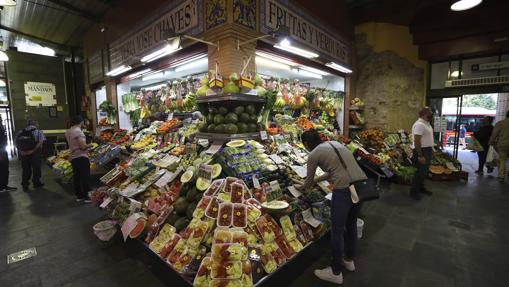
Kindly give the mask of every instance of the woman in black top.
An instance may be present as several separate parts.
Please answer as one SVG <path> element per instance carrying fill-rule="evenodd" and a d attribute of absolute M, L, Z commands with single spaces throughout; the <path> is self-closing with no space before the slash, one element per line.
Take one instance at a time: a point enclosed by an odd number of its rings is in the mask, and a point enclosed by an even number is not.
<path fill-rule="evenodd" d="M 482 125 L 477 132 L 474 132 L 474 136 L 476 140 L 480 143 L 484 150 L 479 152 L 478 151 L 479 165 L 478 170 L 475 172 L 480 175 L 483 175 L 484 166 L 486 162 L 487 155 L 489 147 L 489 140 L 493 131 L 493 125 L 492 125 L 494 118 L 489 116 L 484 118 Z M 488 167 L 488 172 L 492 172 L 493 168 Z"/>

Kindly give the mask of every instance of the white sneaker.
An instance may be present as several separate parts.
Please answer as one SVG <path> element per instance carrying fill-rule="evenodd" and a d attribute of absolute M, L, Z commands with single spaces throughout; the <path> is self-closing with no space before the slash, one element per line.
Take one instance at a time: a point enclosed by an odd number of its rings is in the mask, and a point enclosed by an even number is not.
<path fill-rule="evenodd" d="M 331 282 L 339 285 L 343 284 L 343 277 L 342 273 L 338 275 L 334 274 L 331 267 L 330 266 L 323 269 L 316 269 L 315 268 L 314 273 L 318 278 L 322 280 Z"/>
<path fill-rule="evenodd" d="M 343 260 L 343 265 L 346 270 L 351 272 L 355 271 L 355 265 L 353 260 L 349 261 L 345 260 Z"/>

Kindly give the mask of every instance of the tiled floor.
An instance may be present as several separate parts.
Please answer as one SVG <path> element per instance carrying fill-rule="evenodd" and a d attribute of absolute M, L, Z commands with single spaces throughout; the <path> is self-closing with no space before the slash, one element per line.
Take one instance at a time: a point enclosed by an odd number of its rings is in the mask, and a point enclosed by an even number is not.
<path fill-rule="evenodd" d="M 366 204 L 363 209 L 365 224 L 364 236 L 359 243 L 356 273 L 345 274 L 345 286 L 407 287 L 416 286 L 455 286 L 459 287 L 488 286 L 509 286 L 509 183 L 499 184 L 491 175 L 479 179 L 471 174 L 469 182 L 431 183 L 427 185 L 435 194 L 418 203 L 408 198 L 406 187 L 393 185 L 381 200 Z M 0 256 L 4 258 L 0 260 L 0 286 L 170 286 L 181 287 L 172 276 L 166 276 L 161 268 L 147 254 L 130 244 L 124 245 L 118 237 L 112 243 L 102 243 L 96 240 L 91 227 L 103 217 L 102 212 L 91 206 L 80 206 L 75 203 L 69 187 L 64 188 L 56 182 L 51 170 L 45 167 L 43 172 L 46 185 L 43 189 L 24 192 L 20 190 L 7 194 L 0 194 Z M 263 286 L 334 286 L 318 281 L 311 271 L 328 263 L 327 243 L 324 239 L 322 247 L 308 252 L 298 266 L 288 266 L 284 276 L 278 276 Z M 37 247 L 38 256 L 14 264 L 6 265 L 7 254 L 31 247 Z M 14 160 L 11 164 L 11 183 L 19 187 L 20 171 L 18 162 Z"/>

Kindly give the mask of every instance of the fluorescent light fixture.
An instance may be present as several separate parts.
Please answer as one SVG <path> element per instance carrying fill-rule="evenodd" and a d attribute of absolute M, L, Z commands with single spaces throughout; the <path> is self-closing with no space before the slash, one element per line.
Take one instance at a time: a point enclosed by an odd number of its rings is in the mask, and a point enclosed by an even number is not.
<path fill-rule="evenodd" d="M 29 41 L 23 40 L 19 41 L 16 41 L 15 45 L 20 52 L 35 54 L 49 56 L 55 56 L 55 52 L 53 49 L 46 47 L 40 45 Z"/>
<path fill-rule="evenodd" d="M 181 49 L 178 45 L 167 43 L 164 47 L 149 54 L 141 58 L 141 62 L 151 62 L 158 59 L 173 53 Z"/>
<path fill-rule="evenodd" d="M 162 72 L 156 72 L 158 73 L 153 73 L 149 75 L 142 77 L 142 81 L 147 81 L 157 79 L 163 78 L 164 77 L 164 73 Z"/>
<path fill-rule="evenodd" d="M 330 75 L 329 73 L 318 69 L 306 66 L 300 66 L 299 69 L 303 70 L 317 74 L 318 74 L 323 76 Z"/>
<path fill-rule="evenodd" d="M 461 0 L 454 2 L 450 7 L 450 9 L 453 11 L 462 11 L 467 10 L 473 8 L 478 5 L 482 3 L 482 0 Z"/>
<path fill-rule="evenodd" d="M 457 70 L 455 70 L 451 72 L 450 77 L 453 78 L 458 78 L 460 74 L 461 73 Z M 462 77 L 463 76 L 463 72 L 461 72 Z"/>
<path fill-rule="evenodd" d="M 256 55 L 268 59 L 281 63 L 292 66 L 292 65 L 296 65 L 296 63 L 288 59 L 281 57 L 268 53 L 260 51 L 255 51 Z"/>
<path fill-rule="evenodd" d="M 123 73 L 128 71 L 132 69 L 132 67 L 130 66 L 122 65 L 112 70 L 105 74 L 108 76 L 116 76 Z"/>
<path fill-rule="evenodd" d="M 298 69 L 300 68 L 295 68 L 291 70 L 293 71 L 304 77 L 314 78 L 317 79 L 321 79 L 323 78 L 322 75 L 321 75 L 311 72 L 303 70 Z"/>
<path fill-rule="evenodd" d="M 4 62 L 9 61 L 9 57 L 8 56 L 5 52 L 0 50 L 0 62 Z"/>
<path fill-rule="evenodd" d="M 290 70 L 290 66 L 285 64 L 274 61 L 271 60 L 263 57 L 257 56 L 255 58 L 255 63 L 265 67 L 278 69 L 285 70 Z"/>
<path fill-rule="evenodd" d="M 157 84 L 159 85 L 155 85 L 146 87 L 142 87 L 142 89 L 149 90 L 156 90 L 161 88 L 167 85 L 165 84 Z"/>
<path fill-rule="evenodd" d="M 149 72 L 152 70 L 150 69 L 146 69 L 139 71 L 129 75 L 128 77 L 132 79 L 133 79 L 139 76 Z"/>
<path fill-rule="evenodd" d="M 204 55 L 191 60 L 187 60 L 180 63 L 176 66 L 175 67 L 175 72 L 179 72 L 192 69 L 197 68 L 204 65 L 207 66 L 208 64 L 208 58 L 204 57 L 207 55 Z M 208 69 L 208 67 L 205 68 Z"/>
<path fill-rule="evenodd" d="M 179 61 L 176 62 L 171 65 L 170 64 L 170 68 L 173 68 L 185 65 L 189 63 L 191 63 L 197 60 L 207 57 L 207 54 L 202 54 L 195 56 Z"/>
<path fill-rule="evenodd" d="M 0 87 L 6 87 L 6 82 L 5 81 L 0 79 Z"/>
<path fill-rule="evenodd" d="M 14 0 L 0 0 L 0 6 L 14 6 L 16 5 L 16 1 Z"/>
<path fill-rule="evenodd" d="M 293 46 L 289 40 L 285 38 L 277 44 L 274 45 L 274 47 L 294 54 L 302 56 L 308 58 L 316 58 L 320 56 L 316 53 L 300 48 Z"/>
<path fill-rule="evenodd" d="M 352 70 L 342 65 L 338 64 L 334 62 L 330 62 L 325 64 L 326 66 L 339 71 L 347 74 L 352 73 Z"/>

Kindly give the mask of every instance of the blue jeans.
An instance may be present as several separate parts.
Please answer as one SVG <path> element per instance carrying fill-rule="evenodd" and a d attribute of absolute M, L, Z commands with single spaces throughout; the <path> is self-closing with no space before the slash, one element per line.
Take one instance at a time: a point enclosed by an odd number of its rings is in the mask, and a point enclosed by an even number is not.
<path fill-rule="evenodd" d="M 428 175 L 428 171 L 430 163 L 432 156 L 432 147 L 427 147 L 425 148 L 421 148 L 422 154 L 426 161 L 425 164 L 420 164 L 418 161 L 418 156 L 416 151 L 414 149 L 413 158 L 413 163 L 417 170 L 414 174 L 412 185 L 410 192 L 417 194 L 424 190 L 424 181 Z"/>
<path fill-rule="evenodd" d="M 360 209 L 360 205 L 352 202 L 349 189 L 335 189 L 333 192 L 331 207 L 331 236 L 332 258 L 331 266 L 334 274 L 339 275 L 343 269 L 342 263 L 344 258 L 351 260 L 354 259 L 355 255 L 357 239 L 357 219 Z"/>

